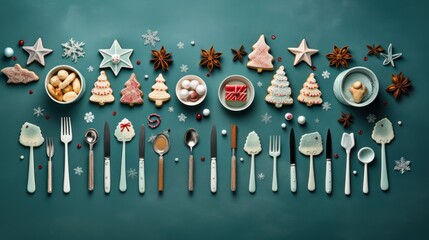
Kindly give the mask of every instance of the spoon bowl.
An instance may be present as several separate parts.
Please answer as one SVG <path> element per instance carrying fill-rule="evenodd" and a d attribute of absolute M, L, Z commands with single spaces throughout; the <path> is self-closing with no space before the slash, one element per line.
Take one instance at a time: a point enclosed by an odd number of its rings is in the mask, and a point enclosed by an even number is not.
<path fill-rule="evenodd" d="M 363 189 L 363 193 L 367 194 L 369 192 L 368 181 L 368 174 L 367 165 L 374 160 L 375 155 L 374 150 L 368 147 L 362 147 L 358 152 L 357 156 L 360 162 L 362 162 L 364 165 L 364 170 Z"/>
<path fill-rule="evenodd" d="M 93 145 L 98 141 L 99 135 L 96 129 L 91 128 L 86 131 L 84 138 L 86 143 L 87 142 L 88 143 L 90 148 L 89 152 L 88 171 L 88 190 L 93 192 L 94 188 L 94 158 Z"/>
<path fill-rule="evenodd" d="M 188 172 L 188 189 L 191 193 L 193 190 L 193 178 L 194 159 L 192 151 L 193 147 L 198 143 L 198 138 L 199 140 L 198 134 L 196 130 L 192 128 L 189 128 L 185 133 L 184 139 L 185 143 L 186 144 L 187 144 L 190 149 L 189 163 Z"/>
<path fill-rule="evenodd" d="M 163 155 L 169 151 L 170 146 L 170 142 L 168 136 L 162 133 L 159 133 L 155 138 L 153 142 L 153 150 L 159 155 L 158 164 L 158 192 L 162 192 L 164 187 L 163 178 Z"/>

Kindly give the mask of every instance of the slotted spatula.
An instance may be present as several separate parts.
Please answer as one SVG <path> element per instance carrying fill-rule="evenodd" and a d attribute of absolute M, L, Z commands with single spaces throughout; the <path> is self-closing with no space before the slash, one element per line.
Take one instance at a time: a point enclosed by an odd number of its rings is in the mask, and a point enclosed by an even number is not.
<path fill-rule="evenodd" d="M 255 155 L 259 154 L 262 149 L 259 137 L 255 131 L 253 131 L 248 134 L 244 147 L 244 151 L 245 150 L 247 154 L 251 155 L 251 167 L 250 171 L 249 188 L 249 192 L 253 194 L 256 190 L 255 175 L 255 165 L 254 161 L 255 159 Z"/>
<path fill-rule="evenodd" d="M 320 134 L 321 133 L 315 132 L 313 133 L 305 134 L 301 137 L 300 142 L 299 151 L 303 154 L 310 157 L 309 175 L 308 182 L 308 190 L 310 191 L 314 191 L 316 187 L 315 183 L 314 168 L 313 160 L 313 156 L 319 155 L 323 150 L 322 138 Z"/>
<path fill-rule="evenodd" d="M 348 133 L 343 133 L 341 142 L 341 146 L 345 149 L 347 157 L 346 162 L 345 182 L 345 191 L 344 189 L 345 195 L 350 195 L 351 191 L 350 186 L 350 154 L 351 150 L 355 145 L 354 137 L 354 133 L 346 134 Z"/>
<path fill-rule="evenodd" d="M 390 143 L 390 141 L 394 139 L 394 133 L 392 124 L 387 118 L 383 118 L 375 124 L 372 134 L 372 136 L 373 140 L 379 144 L 381 144 L 381 175 L 380 186 L 383 191 L 387 191 L 389 188 L 389 184 L 387 170 L 387 168 L 385 146 L 386 143 Z"/>

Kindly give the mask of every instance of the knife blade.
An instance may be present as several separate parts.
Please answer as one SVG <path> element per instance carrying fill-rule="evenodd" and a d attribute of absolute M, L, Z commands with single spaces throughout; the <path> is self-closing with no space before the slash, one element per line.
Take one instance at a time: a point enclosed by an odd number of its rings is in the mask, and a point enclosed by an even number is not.
<path fill-rule="evenodd" d="M 142 195 L 145 191 L 145 177 L 144 162 L 145 142 L 145 132 L 144 125 L 141 125 L 139 137 L 139 191 Z"/>
<path fill-rule="evenodd" d="M 290 134 L 290 182 L 291 192 L 296 192 L 297 188 L 296 175 L 296 158 L 295 139 L 294 130 L 292 127 Z"/>
<path fill-rule="evenodd" d="M 232 126 L 231 124 L 231 148 L 232 152 L 231 163 L 231 191 L 234 192 L 236 191 L 236 158 L 235 153 L 237 146 L 237 127 L 234 123 Z"/>
<path fill-rule="evenodd" d="M 326 167 L 325 186 L 325 190 L 327 194 L 330 194 L 332 191 L 332 170 L 331 166 L 332 154 L 332 142 L 330 130 L 328 127 L 326 142 Z"/>
<path fill-rule="evenodd" d="M 212 126 L 211 133 L 211 143 L 210 147 L 211 151 L 211 175 L 210 180 L 211 178 L 210 185 L 211 191 L 212 193 L 216 193 L 217 189 L 217 174 L 216 167 L 217 147 L 216 127 Z"/>
<path fill-rule="evenodd" d="M 106 121 L 105 123 L 104 130 L 104 187 L 105 193 L 109 193 L 110 191 L 110 132 L 109 125 Z"/>

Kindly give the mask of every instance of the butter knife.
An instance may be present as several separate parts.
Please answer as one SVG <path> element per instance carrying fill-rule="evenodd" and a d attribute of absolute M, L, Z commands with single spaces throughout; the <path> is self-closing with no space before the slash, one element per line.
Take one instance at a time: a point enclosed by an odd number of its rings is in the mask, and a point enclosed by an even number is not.
<path fill-rule="evenodd" d="M 290 182 L 291 192 L 295 193 L 297 189 L 296 170 L 296 160 L 295 139 L 294 130 L 292 127 L 290 134 Z"/>
<path fill-rule="evenodd" d="M 140 129 L 139 140 L 139 179 L 138 183 L 139 189 L 139 191 L 142 195 L 145 191 L 145 177 L 144 162 L 145 142 L 145 136 L 144 125 L 142 125 Z"/>
<path fill-rule="evenodd" d="M 104 130 L 104 187 L 105 193 L 110 193 L 111 184 L 110 175 L 110 132 L 109 125 L 106 121 L 105 123 Z"/>
<path fill-rule="evenodd" d="M 216 167 L 217 147 L 216 127 L 212 125 L 211 133 L 211 171 L 210 180 L 211 178 L 210 185 L 211 191 L 212 193 L 216 193 L 217 189 L 217 172 Z"/>
<path fill-rule="evenodd" d="M 332 170 L 331 166 L 332 154 L 332 142 L 330 130 L 329 128 L 327 132 L 326 145 L 326 167 L 325 186 L 325 190 L 327 194 L 330 194 L 332 191 Z"/>

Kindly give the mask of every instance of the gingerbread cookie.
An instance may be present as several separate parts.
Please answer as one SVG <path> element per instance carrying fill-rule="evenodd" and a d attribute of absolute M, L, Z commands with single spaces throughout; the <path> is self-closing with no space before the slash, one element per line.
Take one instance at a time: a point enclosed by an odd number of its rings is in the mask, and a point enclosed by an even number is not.
<path fill-rule="evenodd" d="M 163 104 L 163 102 L 167 101 L 170 99 L 170 95 L 171 94 L 167 93 L 168 88 L 165 84 L 165 80 L 162 74 L 158 74 L 160 75 L 156 78 L 156 82 L 152 87 L 153 91 L 152 92 L 148 94 L 148 98 L 152 101 L 154 101 L 156 106 L 160 108 Z"/>
<path fill-rule="evenodd" d="M 322 103 L 323 101 L 321 97 L 322 93 L 318 88 L 318 85 L 315 78 L 314 79 L 315 74 L 311 73 L 304 84 L 303 83 L 303 87 L 300 91 L 298 98 L 297 98 L 299 102 L 306 103 L 307 106 L 311 106 L 314 104 L 318 105 Z"/>
<path fill-rule="evenodd" d="M 367 92 L 367 89 L 365 85 L 360 81 L 357 81 L 353 83 L 353 84 L 349 89 L 350 92 L 352 96 L 355 103 L 360 103 L 365 96 Z"/>
<path fill-rule="evenodd" d="M 20 84 L 20 83 L 25 84 L 29 83 L 30 82 L 39 80 L 39 77 L 33 72 L 21 67 L 19 64 L 16 64 L 12 67 L 7 67 L 2 69 L 1 72 L 5 74 L 8 78 L 8 79 L 7 83 Z"/>
<path fill-rule="evenodd" d="M 94 88 L 91 90 L 92 95 L 89 100 L 92 102 L 97 103 L 102 107 L 105 103 L 109 103 L 114 102 L 114 97 L 112 93 L 113 92 L 111 88 L 110 87 L 110 83 L 107 78 L 105 71 L 101 71 L 99 76 L 94 84 Z"/>
<path fill-rule="evenodd" d="M 284 66 L 280 66 L 273 78 L 271 82 L 271 86 L 268 87 L 267 91 L 268 93 L 265 99 L 266 102 L 274 104 L 276 108 L 280 108 L 284 105 L 289 105 L 293 104 L 293 100 L 291 97 L 291 89 L 289 86 L 289 82 L 287 76 L 285 75 Z"/>
<path fill-rule="evenodd" d="M 248 56 L 249 60 L 246 67 L 257 70 L 260 74 L 263 70 L 267 70 L 271 71 L 275 69 L 272 63 L 274 60 L 273 56 L 269 53 L 269 51 L 270 47 L 266 44 L 264 35 L 261 35 L 258 41 L 252 46 L 252 50 L 253 50 Z"/>
<path fill-rule="evenodd" d="M 121 90 L 121 94 L 122 96 L 120 100 L 121 103 L 127 104 L 132 107 L 135 103 L 139 105 L 143 104 L 143 98 L 142 100 L 143 93 L 140 89 L 140 85 L 138 81 L 137 80 L 135 73 L 132 73 L 128 81 L 125 82 L 125 88 Z"/>

